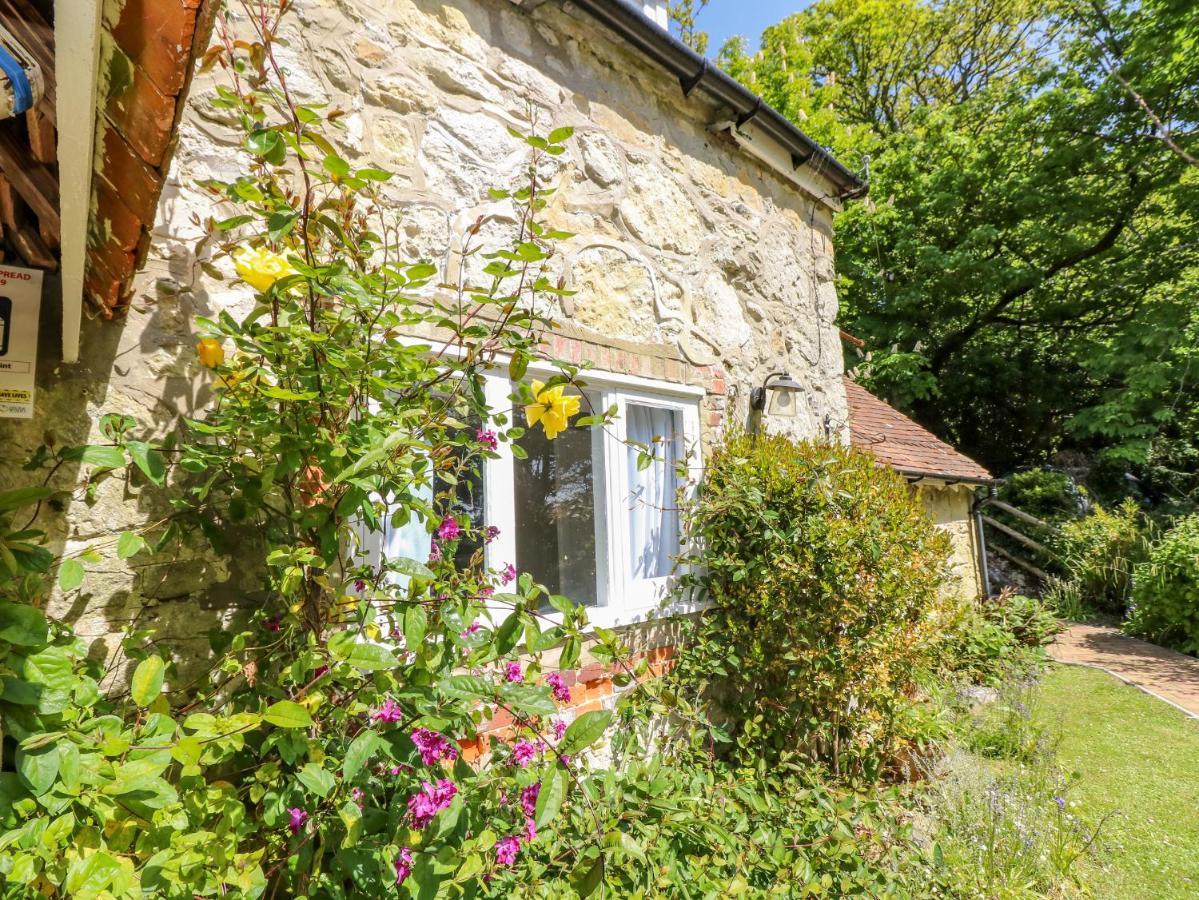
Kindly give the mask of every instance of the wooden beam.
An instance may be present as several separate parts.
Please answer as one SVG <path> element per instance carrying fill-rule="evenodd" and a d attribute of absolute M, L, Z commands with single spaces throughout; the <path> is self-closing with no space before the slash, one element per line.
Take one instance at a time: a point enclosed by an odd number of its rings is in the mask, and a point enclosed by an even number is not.
<path fill-rule="evenodd" d="M 53 117 L 45 111 L 52 108 L 43 100 L 36 108 L 28 110 L 25 114 L 30 147 L 35 160 L 50 165 L 57 165 L 57 149 L 56 130 Z"/>
<path fill-rule="evenodd" d="M 1034 565 L 1014 555 L 997 545 L 992 544 L 987 547 L 989 553 L 992 551 L 998 555 L 1017 566 L 1024 569 L 1044 581 L 1048 582 L 1051 577 L 1050 575 Z"/>
<path fill-rule="evenodd" d="M 58 269 L 58 261 L 51 250 L 42 239 L 37 229 L 27 222 L 19 231 L 11 235 L 12 243 L 25 261 L 33 267 L 52 271 Z"/>
<path fill-rule="evenodd" d="M 1022 544 L 1047 555 L 1052 557 L 1056 557 L 1053 551 L 1036 541 L 1024 535 L 1004 524 L 984 514 L 981 519 L 987 524 Z"/>
<path fill-rule="evenodd" d="M 40 219 L 48 224 L 56 234 L 60 231 L 59 194 L 58 180 L 48 167 L 31 159 L 27 148 L 22 147 L 15 137 L 11 127 L 2 127 L 0 131 L 0 169 L 16 191 Z"/>
<path fill-rule="evenodd" d="M 1018 509 L 998 499 L 989 498 L 984 501 L 984 505 L 994 506 L 1029 524 L 1049 530 L 1056 531 L 1056 527 L 1051 524 Z"/>
<path fill-rule="evenodd" d="M 10 231 L 18 230 L 23 221 L 24 205 L 13 189 L 10 182 L 0 174 L 0 221 Z"/>

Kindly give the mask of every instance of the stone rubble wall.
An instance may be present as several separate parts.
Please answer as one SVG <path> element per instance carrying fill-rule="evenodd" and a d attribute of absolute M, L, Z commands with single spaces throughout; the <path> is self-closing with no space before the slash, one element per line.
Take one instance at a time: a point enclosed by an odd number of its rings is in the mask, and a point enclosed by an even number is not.
<path fill-rule="evenodd" d="M 589 19 L 550 2 L 529 13 L 507 0 L 298 0 L 284 30 L 281 60 L 299 97 L 343 109 L 341 144 L 352 164 L 376 163 L 398 173 L 386 187 L 410 257 L 437 260 L 446 282 L 469 276 L 481 263 L 460 257 L 464 233 L 482 216 L 484 241 L 503 240 L 512 230 L 511 210 L 488 199 L 487 188 L 510 186 L 528 159 L 507 128 L 524 129 L 530 112 L 542 133 L 561 125 L 575 126 L 568 152 L 546 166 L 559 189 L 546 213 L 552 225 L 576 234 L 551 263 L 576 292 L 558 312 L 566 325 L 553 350 L 611 370 L 703 384 L 705 436 L 730 423 L 747 424 L 749 391 L 773 371 L 788 371 L 803 384 L 798 417 L 766 423 L 799 436 L 844 435 L 846 419 L 833 273 L 831 207 L 708 130 L 723 114 L 696 97 L 685 99 L 676 81 L 615 41 Z M 57 322 L 45 321 L 37 417 L 32 423 L 0 423 L 8 453 L 0 464 L 0 486 L 28 483 L 18 467 L 41 442 L 75 443 L 97 438 L 96 423 L 105 411 L 134 415 L 146 436 L 161 436 L 211 401 L 210 382 L 195 362 L 196 316 L 242 315 L 253 305 L 249 289 L 234 278 L 230 260 L 212 256 L 202 222 L 230 215 L 195 187 L 204 178 L 234 179 L 247 165 L 222 114 L 208 106 L 219 73 L 195 77 L 143 270 L 136 277 L 131 308 L 122 320 L 85 322 L 81 364 L 56 365 Z M 83 592 L 51 601 L 51 611 L 73 621 L 83 636 L 111 649 L 111 633 L 134 624 L 206 646 L 206 636 L 257 588 L 255 576 L 232 563 L 197 554 L 124 563 L 115 559 L 115 535 L 165 513 L 164 498 L 135 479 L 130 484 L 112 479 L 41 518 L 60 553 L 99 545 L 105 560 L 90 567 Z M 58 482 L 68 487 L 82 472 L 64 468 Z"/>

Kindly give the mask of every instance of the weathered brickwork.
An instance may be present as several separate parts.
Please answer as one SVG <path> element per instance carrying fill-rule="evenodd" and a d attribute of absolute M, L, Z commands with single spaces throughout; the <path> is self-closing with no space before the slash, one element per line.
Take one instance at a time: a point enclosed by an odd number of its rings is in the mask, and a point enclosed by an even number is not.
<path fill-rule="evenodd" d="M 528 159 L 507 131 L 532 111 L 542 132 L 566 124 L 577 130 L 566 154 L 549 162 L 545 173 L 559 186 L 546 213 L 552 225 L 575 234 L 550 263 L 576 292 L 555 311 L 564 328 L 549 339 L 553 353 L 610 371 L 704 386 L 701 422 L 709 439 L 719 427 L 749 422 L 749 392 L 771 372 L 788 371 L 803 384 L 797 418 L 768 421 L 766 426 L 804 436 L 844 434 L 846 414 L 832 262 L 832 188 L 809 171 L 809 194 L 710 130 L 722 115 L 589 21 L 552 2 L 527 12 L 504 0 L 297 0 L 284 28 L 281 62 L 300 97 L 344 110 L 340 140 L 353 164 L 377 163 L 398 173 L 387 186 L 389 209 L 400 221 L 406 255 L 434 260 L 449 284 L 481 264 L 461 254 L 465 233 L 479 219 L 483 241 L 504 240 L 512 228 L 511 210 L 488 199 L 487 188 L 510 185 Z M 133 281 L 123 317 L 85 322 L 81 365 L 62 368 L 44 351 L 35 421 L 3 426 L 7 440 L 0 484 L 25 483 L 16 466 L 47 437 L 61 444 L 87 441 L 105 412 L 132 414 L 146 437 L 160 436 L 211 402 L 210 384 L 195 360 L 196 317 L 247 313 L 254 300 L 227 258 L 214 256 L 203 222 L 231 215 L 196 186 L 203 179 L 237 177 L 247 165 L 225 115 L 209 107 L 217 74 L 195 75 L 173 138 L 156 98 L 179 96 L 188 80 L 173 77 L 168 58 L 196 29 L 204 4 L 179 0 L 168 10 L 146 0 L 126 0 L 112 34 L 136 69 L 121 98 L 112 100 L 98 146 L 98 200 L 105 209 L 92 263 L 110 281 L 93 287 L 111 307 L 117 271 L 144 250 L 145 264 Z M 197 557 L 137 559 L 132 567 L 114 558 L 115 534 L 165 512 L 162 501 L 142 484 L 111 480 L 43 518 L 55 551 L 75 552 L 99 542 L 112 557 L 90 568 L 82 596 L 52 600 L 52 612 L 72 618 L 83 637 L 97 641 L 131 623 L 206 645 L 204 634 L 259 585 L 234 562 Z M 156 31 L 120 25 L 139 10 L 142 17 L 165 16 Z M 157 200 L 154 179 L 169 163 L 169 175 Z M 57 476 L 68 486 L 81 472 L 65 467 Z M 237 4 L 229 5 L 235 27 L 244 27 Z"/>

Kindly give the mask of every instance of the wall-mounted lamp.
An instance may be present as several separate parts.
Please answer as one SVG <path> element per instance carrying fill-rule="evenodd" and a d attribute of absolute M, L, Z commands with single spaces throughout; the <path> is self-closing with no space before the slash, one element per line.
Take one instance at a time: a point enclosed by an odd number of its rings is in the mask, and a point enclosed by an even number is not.
<path fill-rule="evenodd" d="M 750 399 L 752 409 L 759 411 L 767 411 L 770 415 L 784 417 L 795 417 L 797 413 L 797 393 L 803 390 L 803 386 L 787 372 L 777 372 L 767 376 L 762 386 L 753 389 Z M 767 409 L 769 393 L 769 409 Z"/>

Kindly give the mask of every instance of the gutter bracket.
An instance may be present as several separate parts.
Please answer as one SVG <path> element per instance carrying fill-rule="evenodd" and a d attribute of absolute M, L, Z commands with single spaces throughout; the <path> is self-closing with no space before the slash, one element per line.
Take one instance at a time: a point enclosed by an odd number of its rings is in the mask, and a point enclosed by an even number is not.
<path fill-rule="evenodd" d="M 735 127 L 739 129 L 755 117 L 761 111 L 763 104 L 762 96 L 758 96 L 753 106 L 746 112 L 738 116 L 735 121 Z"/>
<path fill-rule="evenodd" d="M 792 151 L 791 158 L 793 169 L 797 170 L 811 160 L 815 151 L 811 151 L 803 155 Z"/>
<path fill-rule="evenodd" d="M 707 58 L 704 58 L 698 71 L 691 76 L 680 79 L 680 83 L 684 96 L 688 97 L 708 73 L 709 65 Z"/>

